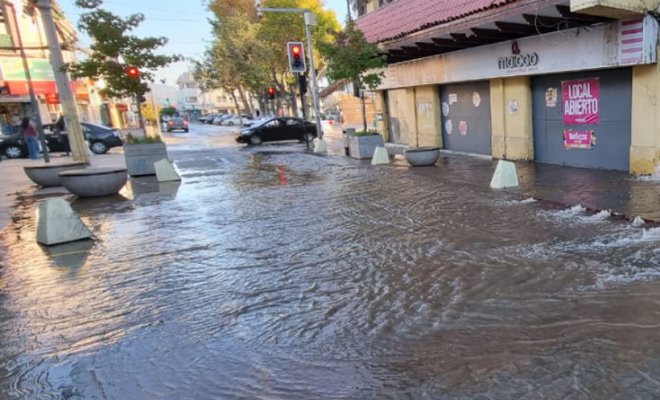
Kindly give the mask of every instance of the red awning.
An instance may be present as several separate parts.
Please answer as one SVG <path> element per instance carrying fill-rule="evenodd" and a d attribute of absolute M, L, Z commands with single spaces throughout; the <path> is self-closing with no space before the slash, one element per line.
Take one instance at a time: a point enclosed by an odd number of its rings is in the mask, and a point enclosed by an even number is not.
<path fill-rule="evenodd" d="M 55 81 L 33 81 L 32 83 L 34 90 L 35 94 L 53 94 L 57 93 Z M 25 95 L 29 94 L 28 86 L 27 81 L 5 81 L 5 84 L 8 88 L 9 94 L 14 95 Z"/>
<path fill-rule="evenodd" d="M 369 13 L 357 19 L 357 25 L 369 42 L 381 42 L 402 37 L 408 34 L 461 18 L 482 11 L 496 8 L 520 0 L 447 0 L 441 1 L 419 0 L 399 0 Z"/>

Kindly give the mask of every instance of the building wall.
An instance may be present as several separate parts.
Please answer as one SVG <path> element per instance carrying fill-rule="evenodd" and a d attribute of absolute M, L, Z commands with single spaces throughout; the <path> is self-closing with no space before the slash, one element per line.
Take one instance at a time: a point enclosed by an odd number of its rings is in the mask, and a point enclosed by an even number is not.
<path fill-rule="evenodd" d="M 660 69 L 657 63 L 652 65 L 637 66 L 633 68 L 632 107 L 632 132 L 630 153 L 631 173 L 638 174 L 651 174 L 658 171 L 660 158 L 660 106 L 658 102 L 658 92 L 660 88 Z"/>
<path fill-rule="evenodd" d="M 531 81 L 529 77 L 506 78 L 494 79 L 490 81 L 492 132 L 492 157 L 516 160 L 534 160 L 532 117 L 532 100 Z"/>

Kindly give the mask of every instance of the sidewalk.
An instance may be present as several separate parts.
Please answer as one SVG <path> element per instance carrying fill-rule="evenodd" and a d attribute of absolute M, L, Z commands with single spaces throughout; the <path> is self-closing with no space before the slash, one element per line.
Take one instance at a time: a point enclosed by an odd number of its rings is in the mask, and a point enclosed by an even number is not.
<path fill-rule="evenodd" d="M 635 177 L 623 172 L 577 168 L 526 162 L 516 163 L 520 183 L 520 187 L 501 191 L 506 196 L 514 195 L 521 200 L 531 198 L 561 207 L 569 207 L 580 205 L 594 211 L 609 210 L 623 217 L 632 219 L 638 215 L 649 222 L 660 223 L 660 179 L 655 180 L 649 177 Z M 479 157 L 460 155 L 443 152 L 435 167 L 410 168 L 401 156 L 396 156 L 391 166 L 370 167 L 370 160 L 355 160 L 343 156 L 343 144 L 341 132 L 326 132 L 330 157 L 348 164 L 359 165 L 365 168 L 394 168 L 414 174 L 422 175 L 431 179 L 476 187 L 483 190 L 488 189 L 497 161 Z M 39 189 L 30 182 L 22 170 L 24 165 L 33 165 L 34 161 L 26 160 L 3 160 L 0 164 L 0 173 L 3 177 L 3 184 L 0 190 L 0 231 L 10 223 L 13 204 L 18 193 L 41 196 L 48 195 L 69 194 L 64 188 Z M 103 155 L 95 155 L 92 160 L 93 166 L 125 166 L 121 150 Z M 70 157 L 54 157 L 53 163 L 71 161 Z M 171 149 L 170 156 L 176 161 L 177 150 Z"/>

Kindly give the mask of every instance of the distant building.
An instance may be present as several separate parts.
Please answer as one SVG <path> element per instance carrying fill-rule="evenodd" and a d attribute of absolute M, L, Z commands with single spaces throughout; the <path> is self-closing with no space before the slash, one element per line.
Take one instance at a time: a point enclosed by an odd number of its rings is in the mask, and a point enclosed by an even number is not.
<path fill-rule="evenodd" d="M 201 91 L 191 72 L 186 72 L 179 76 L 177 80 L 176 105 L 180 112 L 194 119 L 209 113 L 225 113 L 238 114 L 238 112 L 232 94 L 220 89 L 217 89 L 206 92 Z M 239 93 L 237 90 L 234 94 L 241 108 L 240 112 L 245 113 Z M 247 101 L 252 101 L 249 97 Z"/>

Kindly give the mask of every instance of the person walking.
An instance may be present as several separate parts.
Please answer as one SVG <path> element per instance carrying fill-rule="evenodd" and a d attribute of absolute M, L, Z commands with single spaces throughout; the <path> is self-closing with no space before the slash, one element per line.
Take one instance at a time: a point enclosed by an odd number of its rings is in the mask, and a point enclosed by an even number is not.
<path fill-rule="evenodd" d="M 26 142 L 28 149 L 30 159 L 35 160 L 39 159 L 39 144 L 37 139 L 38 135 L 37 131 L 32 123 L 28 117 L 24 117 L 22 120 L 20 127 L 21 127 L 21 132 Z"/>

